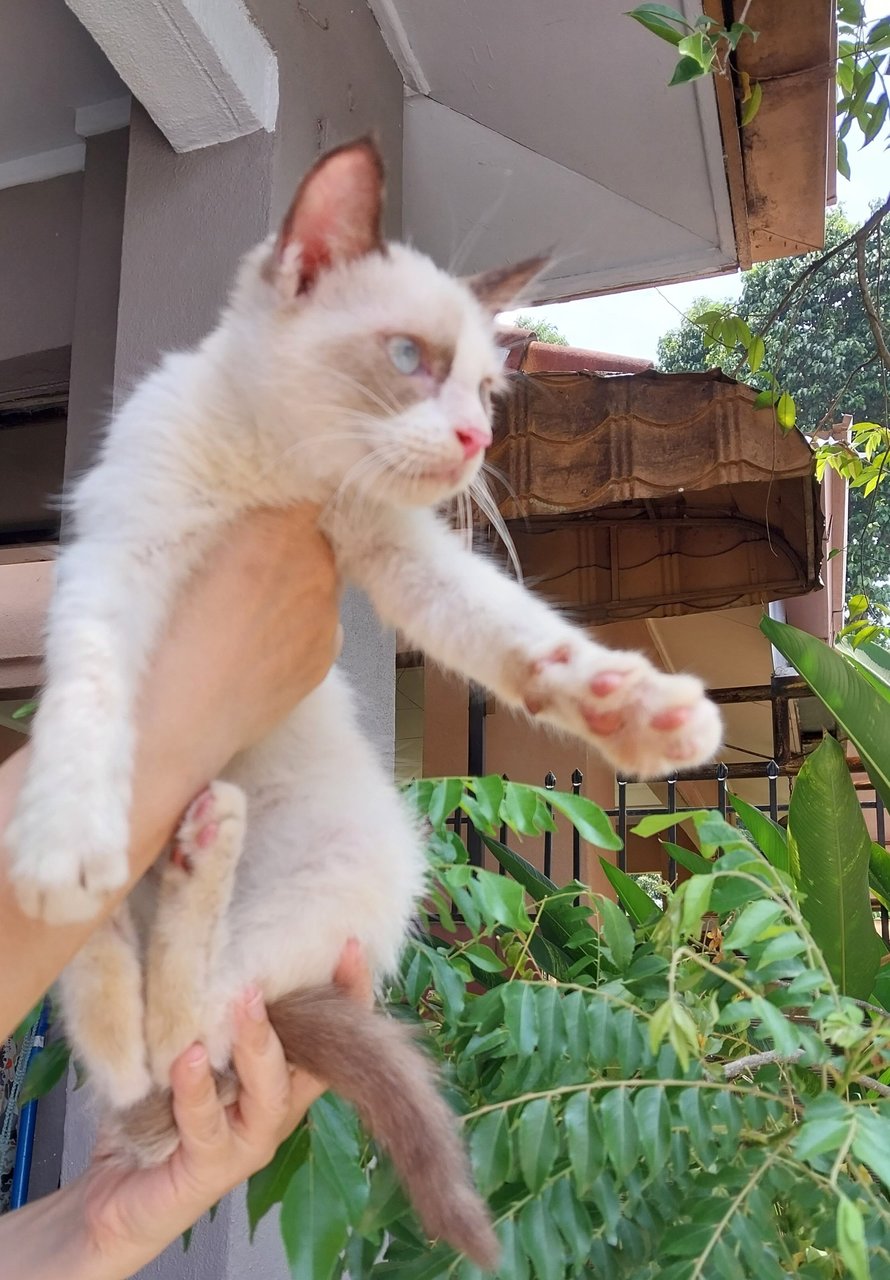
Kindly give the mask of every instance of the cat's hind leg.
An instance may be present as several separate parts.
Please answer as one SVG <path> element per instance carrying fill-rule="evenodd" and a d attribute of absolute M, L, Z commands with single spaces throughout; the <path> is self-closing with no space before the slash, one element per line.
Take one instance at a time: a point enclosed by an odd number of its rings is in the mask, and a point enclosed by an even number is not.
<path fill-rule="evenodd" d="M 84 1065 L 98 1095 L 116 1108 L 128 1107 L 148 1093 L 152 1083 L 147 1063 L 144 1029 L 143 976 L 137 939 L 128 907 L 124 905 L 96 931 L 63 971 L 59 985 L 66 1031 L 76 1056 Z"/>
<path fill-rule="evenodd" d="M 244 791 L 231 783 L 216 781 L 198 796 L 187 811 L 175 837 L 169 858 L 161 873 L 156 912 L 149 939 L 146 967 L 146 1031 L 151 1073 L 156 1084 L 167 1087 L 171 1063 L 189 1044 L 205 1035 L 218 960 L 228 934 L 228 911 L 237 864 L 244 845 L 246 806 Z"/>

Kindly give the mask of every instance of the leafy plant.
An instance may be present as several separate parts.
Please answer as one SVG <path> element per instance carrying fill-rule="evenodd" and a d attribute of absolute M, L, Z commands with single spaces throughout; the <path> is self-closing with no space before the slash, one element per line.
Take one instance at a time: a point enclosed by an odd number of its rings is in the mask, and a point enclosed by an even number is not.
<path fill-rule="evenodd" d="M 425 780 L 411 787 L 413 801 L 430 826 L 431 892 L 421 924 L 390 997 L 395 1015 L 413 1020 L 442 1066 L 447 1089 L 463 1118 L 477 1180 L 490 1201 L 502 1247 L 501 1277 L 530 1280 L 585 1276 L 668 1280 L 800 1276 L 878 1275 L 890 1256 L 890 1107 L 875 1077 L 890 1068 L 890 1021 L 841 995 L 806 922 L 791 875 L 773 866 L 738 829 L 704 810 L 691 815 L 702 849 L 699 872 L 667 899 L 664 912 L 627 876 L 620 889 L 642 916 L 638 893 L 647 903 L 641 924 L 576 882 L 558 887 L 498 837 L 503 823 L 521 839 L 549 828 L 553 821 L 542 790 L 492 778 Z M 443 1247 L 425 1242 L 383 1156 L 367 1143 L 347 1107 L 325 1098 L 249 1189 L 252 1223 L 281 1202 L 283 1239 L 294 1276 L 457 1277 L 475 1280 L 479 1272 Z M 617 843 L 605 815 L 586 799 L 546 791 L 546 799 L 589 839 Z M 474 867 L 447 817 L 453 809 L 472 814 L 504 875 Z M 704 917 L 718 918 L 723 947 L 716 955 L 699 945 Z"/>
<path fill-rule="evenodd" d="M 745 35 L 755 41 L 759 34 L 743 21 L 732 22 L 728 27 L 703 12 L 691 22 L 677 9 L 661 3 L 644 3 L 627 14 L 659 38 L 676 47 L 679 57 L 670 81 L 671 85 L 683 84 L 710 74 L 729 75 L 729 57 Z M 746 124 L 755 117 L 762 95 L 761 85 L 746 83 L 742 97 L 742 123 Z"/>

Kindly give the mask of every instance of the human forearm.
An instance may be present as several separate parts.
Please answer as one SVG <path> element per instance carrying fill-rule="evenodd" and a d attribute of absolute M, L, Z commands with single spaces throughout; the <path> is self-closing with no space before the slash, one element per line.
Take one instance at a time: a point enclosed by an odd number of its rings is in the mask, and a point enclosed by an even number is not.
<path fill-rule="evenodd" d="M 330 550 L 315 528 L 316 511 L 306 508 L 293 511 L 262 511 L 251 514 L 228 532 L 206 567 L 186 589 L 152 665 L 137 718 L 138 743 L 131 817 L 130 880 L 108 903 L 102 916 L 81 925 L 49 926 L 25 917 L 19 910 L 6 877 L 7 855 L 0 836 L 0 938 L 17 963 L 8 967 L 0 993 L 0 1033 L 7 1033 L 52 983 L 68 960 L 157 856 L 189 801 L 240 749 L 259 738 L 322 679 L 336 653 L 337 585 Z M 0 834 L 10 819 L 28 759 L 27 747 L 0 766 Z"/>

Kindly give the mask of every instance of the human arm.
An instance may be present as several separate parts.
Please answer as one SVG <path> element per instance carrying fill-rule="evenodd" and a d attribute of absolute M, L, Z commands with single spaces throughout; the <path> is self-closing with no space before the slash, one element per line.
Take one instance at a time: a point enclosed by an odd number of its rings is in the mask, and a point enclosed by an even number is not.
<path fill-rule="evenodd" d="M 257 991 L 238 1003 L 233 1056 L 240 1083 L 238 1102 L 228 1109 L 219 1104 L 204 1048 L 195 1044 L 175 1061 L 171 1074 L 181 1145 L 164 1164 L 147 1169 L 124 1168 L 98 1155 L 84 1174 L 52 1195 L 0 1219 L 0 1280 L 123 1280 L 152 1259 L 226 1193 L 267 1162 L 325 1087 L 305 1072 L 288 1068 Z M 371 980 L 356 943 L 348 943 L 334 978 L 356 1002 L 371 1004 Z"/>
<path fill-rule="evenodd" d="M 256 741 L 321 681 L 335 657 L 338 643 L 337 584 L 332 552 L 316 528 L 317 510 L 309 507 L 251 512 L 231 528 L 181 594 L 170 627 L 158 648 L 142 693 L 137 719 L 138 740 L 131 819 L 130 878 L 95 919 L 74 925 L 52 926 L 30 919 L 19 911 L 6 875 L 7 853 L 0 839 L 0 938 L 17 963 L 8 969 L 0 994 L 0 1034 L 7 1034 L 45 992 L 73 954 L 157 857 L 190 800 L 238 751 Z M 0 833 L 9 821 L 28 761 L 27 746 L 0 766 Z"/>

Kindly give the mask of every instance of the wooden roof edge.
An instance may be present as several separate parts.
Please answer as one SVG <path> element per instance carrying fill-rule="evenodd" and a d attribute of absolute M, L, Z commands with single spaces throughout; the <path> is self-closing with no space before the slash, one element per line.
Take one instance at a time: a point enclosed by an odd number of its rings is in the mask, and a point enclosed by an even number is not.
<path fill-rule="evenodd" d="M 835 0 L 800 0 L 793 6 L 769 0 L 751 0 L 745 20 L 758 34 L 758 40 L 742 39 L 736 54 L 732 77 L 713 76 L 724 151 L 724 160 L 740 267 L 822 248 L 824 243 L 824 209 L 834 196 L 834 83 L 836 60 Z M 740 124 L 740 72 L 761 86 L 763 97 L 757 116 L 746 126 Z M 723 23 L 740 19 L 746 0 L 703 0 L 705 13 Z"/>

